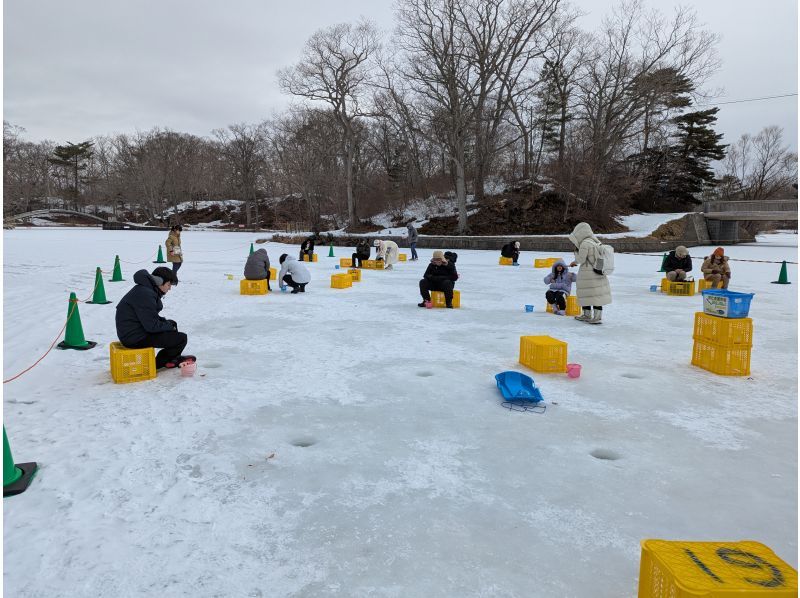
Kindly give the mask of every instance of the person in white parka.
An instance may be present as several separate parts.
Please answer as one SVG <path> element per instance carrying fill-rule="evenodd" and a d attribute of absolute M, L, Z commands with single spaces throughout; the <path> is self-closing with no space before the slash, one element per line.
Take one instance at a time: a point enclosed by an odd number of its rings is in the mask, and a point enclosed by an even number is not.
<path fill-rule="evenodd" d="M 574 317 L 576 320 L 594 324 L 600 324 L 602 319 L 602 310 L 604 306 L 612 303 L 611 289 L 607 276 L 598 273 L 594 270 L 597 248 L 602 244 L 594 234 L 589 224 L 585 222 L 580 222 L 568 237 L 575 247 L 575 260 L 569 265 L 578 267 L 576 296 L 583 310 L 582 315 Z"/>
<path fill-rule="evenodd" d="M 392 264 L 399 262 L 399 249 L 397 244 L 392 241 L 375 240 L 374 245 L 377 251 L 377 258 L 375 259 L 383 260 L 384 265 L 386 270 L 393 270 Z"/>

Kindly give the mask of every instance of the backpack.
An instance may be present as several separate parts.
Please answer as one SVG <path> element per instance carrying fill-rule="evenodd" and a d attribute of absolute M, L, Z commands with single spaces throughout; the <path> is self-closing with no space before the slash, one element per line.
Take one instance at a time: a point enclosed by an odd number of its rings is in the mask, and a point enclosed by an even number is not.
<path fill-rule="evenodd" d="M 595 258 L 593 266 L 593 271 L 599 275 L 608 275 L 614 272 L 614 250 L 612 246 L 598 242 L 595 246 Z"/>

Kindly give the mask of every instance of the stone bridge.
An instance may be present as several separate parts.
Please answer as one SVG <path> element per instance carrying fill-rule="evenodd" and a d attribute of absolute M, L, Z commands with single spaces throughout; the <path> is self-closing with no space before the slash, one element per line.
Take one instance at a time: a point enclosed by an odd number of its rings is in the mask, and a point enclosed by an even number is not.
<path fill-rule="evenodd" d="M 739 226 L 741 222 L 758 221 L 798 221 L 798 199 L 781 199 L 779 200 L 745 201 L 708 201 L 703 203 L 703 214 L 706 220 L 710 239 L 715 244 L 724 244 L 737 243 L 739 239 Z"/>

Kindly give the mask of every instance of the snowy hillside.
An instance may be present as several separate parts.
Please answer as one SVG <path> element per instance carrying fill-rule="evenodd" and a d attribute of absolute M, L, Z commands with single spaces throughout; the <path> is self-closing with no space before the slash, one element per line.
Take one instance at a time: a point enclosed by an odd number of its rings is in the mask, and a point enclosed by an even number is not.
<path fill-rule="evenodd" d="M 524 252 L 519 268 L 497 266 L 497 252 L 459 251 L 461 310 L 420 310 L 418 284 L 432 251 L 391 271 L 366 271 L 352 289 L 332 290 L 328 281 L 345 249 L 310 266 L 313 279 L 304 295 L 239 296 L 238 281 L 254 234 L 184 231 L 181 283 L 164 298 L 163 316 L 177 320 L 200 364 L 194 379 L 163 370 L 154 381 L 115 386 L 108 372 L 108 344 L 115 339 L 114 310 L 137 268 L 149 268 L 165 233 L 62 229 L 4 231 L 4 379 L 28 367 L 45 352 L 64 322 L 70 290 L 85 299 L 92 289 L 96 265 L 109 272 L 118 253 L 126 282 L 104 284 L 111 306 L 79 304 L 86 338 L 100 343 L 91 351 L 54 351 L 30 372 L 4 386 L 4 422 L 16 461 L 38 461 L 41 469 L 26 493 L 4 500 L 4 592 L 14 598 L 177 596 L 415 597 L 492 596 L 532 598 L 636 597 L 641 539 L 758 540 L 797 567 L 797 266 L 789 265 L 790 285 L 772 285 L 780 267 L 774 263 L 732 261 L 734 290 L 756 292 L 751 311 L 755 324 L 751 377 L 719 377 L 690 365 L 694 313 L 702 306 L 700 297 L 670 297 L 648 291 L 659 279 L 660 256 L 619 255 L 611 281 L 614 299 L 599 327 L 544 313 L 545 271 L 531 266 L 543 253 Z M 584 366 L 580 379 L 531 372 L 517 363 L 520 335 L 547 334 L 569 343 L 569 361 Z M 543 415 L 503 409 L 493 375 L 508 369 L 532 374 L 548 405 Z M 735 259 L 797 261 L 797 235 L 779 234 L 762 243 L 725 250 Z M 270 259 L 297 248 L 267 243 Z M 710 248 L 691 248 L 696 270 Z"/>

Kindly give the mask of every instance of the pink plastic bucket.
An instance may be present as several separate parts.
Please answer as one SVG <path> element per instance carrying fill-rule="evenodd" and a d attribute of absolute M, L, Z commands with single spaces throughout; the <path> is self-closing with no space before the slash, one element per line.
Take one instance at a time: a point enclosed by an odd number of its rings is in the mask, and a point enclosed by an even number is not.
<path fill-rule="evenodd" d="M 194 375 L 196 371 L 197 365 L 196 361 L 183 361 L 179 365 L 181 371 L 181 375 L 185 377 L 190 377 Z"/>
<path fill-rule="evenodd" d="M 433 308 L 433 304 L 432 301 L 425 301 L 425 306 L 427 309 L 431 309 Z"/>
<path fill-rule="evenodd" d="M 567 373 L 568 377 L 573 378 L 579 378 L 581 370 L 581 364 L 567 364 Z"/>

